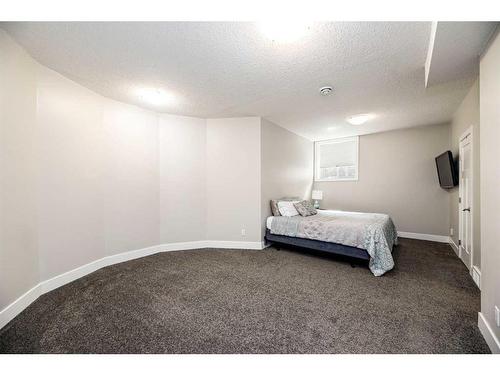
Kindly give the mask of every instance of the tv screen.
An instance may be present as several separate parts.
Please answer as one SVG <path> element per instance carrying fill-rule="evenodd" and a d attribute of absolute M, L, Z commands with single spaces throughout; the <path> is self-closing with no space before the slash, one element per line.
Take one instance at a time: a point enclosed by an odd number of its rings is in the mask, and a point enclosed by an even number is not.
<path fill-rule="evenodd" d="M 458 184 L 458 179 L 453 158 L 451 151 L 447 151 L 440 155 L 435 158 L 436 162 L 437 170 L 439 181 L 441 187 L 447 189 L 452 188 Z"/>

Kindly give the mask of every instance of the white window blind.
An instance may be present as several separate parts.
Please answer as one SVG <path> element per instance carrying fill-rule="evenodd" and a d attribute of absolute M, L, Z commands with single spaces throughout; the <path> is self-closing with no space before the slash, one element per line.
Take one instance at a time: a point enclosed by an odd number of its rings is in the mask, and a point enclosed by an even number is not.
<path fill-rule="evenodd" d="M 358 145 L 359 137 L 351 137 L 318 142 L 315 143 L 315 181 L 346 181 L 358 179 Z"/>

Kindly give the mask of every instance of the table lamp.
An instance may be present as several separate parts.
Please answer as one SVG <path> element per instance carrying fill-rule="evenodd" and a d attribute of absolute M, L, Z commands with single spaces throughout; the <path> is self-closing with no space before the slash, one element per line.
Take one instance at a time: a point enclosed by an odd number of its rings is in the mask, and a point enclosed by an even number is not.
<path fill-rule="evenodd" d="M 322 200 L 323 198 L 323 192 L 319 190 L 313 190 L 312 193 L 312 198 L 314 201 L 314 208 L 318 209 L 320 207 L 319 200 Z"/>

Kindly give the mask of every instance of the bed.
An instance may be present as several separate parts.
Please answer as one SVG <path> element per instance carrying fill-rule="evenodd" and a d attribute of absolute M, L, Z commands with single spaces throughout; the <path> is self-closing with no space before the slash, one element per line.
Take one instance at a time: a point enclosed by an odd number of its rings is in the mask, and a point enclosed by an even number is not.
<path fill-rule="evenodd" d="M 397 244 L 397 232 L 392 220 L 387 214 L 351 212 L 330 210 L 318 210 L 316 215 L 308 216 L 270 216 L 266 222 L 266 240 L 271 243 L 284 244 L 346 256 L 358 259 L 368 260 L 371 272 L 376 276 L 380 276 L 395 267 L 392 255 L 393 246 Z"/>

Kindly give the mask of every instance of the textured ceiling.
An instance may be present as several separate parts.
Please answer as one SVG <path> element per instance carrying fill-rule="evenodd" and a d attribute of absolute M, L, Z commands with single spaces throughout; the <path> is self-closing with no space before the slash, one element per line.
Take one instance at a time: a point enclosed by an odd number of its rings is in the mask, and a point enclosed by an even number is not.
<path fill-rule="evenodd" d="M 486 46 L 496 27 L 497 22 L 438 22 L 435 29 L 434 40 L 431 51 L 429 55 L 428 86 L 474 76 L 479 73 L 479 56 Z"/>
<path fill-rule="evenodd" d="M 431 29 L 431 22 L 341 22 L 312 24 L 302 38 L 290 43 L 280 43 L 268 39 L 255 23 L 190 22 L 134 23 L 37 23 L 21 22 L 0 24 L 40 63 L 101 94 L 121 101 L 147 107 L 136 95 L 135 88 L 144 86 L 160 87 L 172 92 L 180 99 L 176 103 L 159 108 L 149 108 L 168 113 L 207 118 L 245 116 L 262 116 L 298 134 L 314 140 L 445 122 L 450 120 L 474 79 L 473 73 L 460 80 L 424 87 L 424 69 Z M 345 123 L 346 116 L 373 111 L 378 117 L 365 125 L 355 126 Z M 319 95 L 318 88 L 330 84 L 335 88 L 332 95 L 325 97 Z"/>

